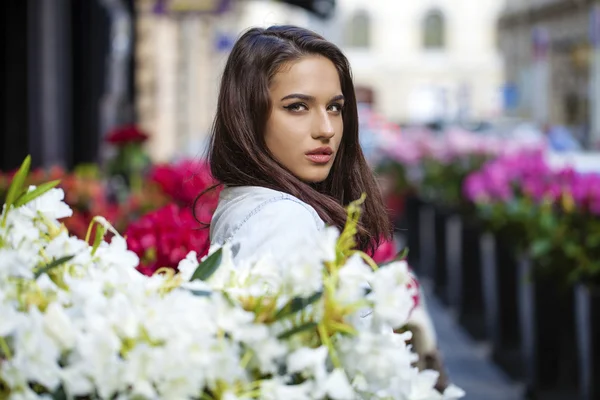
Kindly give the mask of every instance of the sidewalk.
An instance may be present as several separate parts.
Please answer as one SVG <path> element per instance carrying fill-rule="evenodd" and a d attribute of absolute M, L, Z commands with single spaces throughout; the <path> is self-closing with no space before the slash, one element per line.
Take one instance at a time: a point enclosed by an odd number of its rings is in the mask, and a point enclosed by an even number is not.
<path fill-rule="evenodd" d="M 510 380 L 506 375 L 487 358 L 488 349 L 486 345 L 475 341 L 455 322 L 449 309 L 445 308 L 432 294 L 427 282 L 421 281 L 426 297 L 427 304 L 438 336 L 439 345 L 451 381 L 466 391 L 465 400 L 522 400 L 523 386 Z"/>

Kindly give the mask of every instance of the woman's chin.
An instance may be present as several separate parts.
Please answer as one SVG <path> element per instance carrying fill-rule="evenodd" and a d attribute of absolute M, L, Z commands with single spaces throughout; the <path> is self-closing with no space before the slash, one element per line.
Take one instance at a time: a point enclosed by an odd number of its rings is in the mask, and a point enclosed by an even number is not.
<path fill-rule="evenodd" d="M 299 171 L 291 171 L 296 177 L 306 183 L 311 184 L 317 184 L 325 181 L 328 177 L 331 171 L 331 165 L 327 164 L 328 165 L 313 165 L 303 168 Z"/>
<path fill-rule="evenodd" d="M 328 175 L 322 174 L 318 175 L 302 176 L 301 175 L 300 179 L 306 183 L 313 184 L 317 184 L 322 182 L 326 180 Z"/>

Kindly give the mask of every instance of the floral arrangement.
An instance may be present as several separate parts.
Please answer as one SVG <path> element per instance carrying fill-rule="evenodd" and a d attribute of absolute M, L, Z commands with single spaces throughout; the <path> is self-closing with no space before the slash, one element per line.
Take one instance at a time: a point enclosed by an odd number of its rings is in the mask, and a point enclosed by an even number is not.
<path fill-rule="evenodd" d="M 171 164 L 154 164 L 147 173 L 142 176 L 142 183 L 137 190 L 127 191 L 126 195 L 118 199 L 111 195 L 108 184 L 97 167 L 92 165 L 81 165 L 76 167 L 73 172 L 68 172 L 58 166 L 47 169 L 37 168 L 30 173 L 25 184 L 36 186 L 48 181 L 59 180 L 58 186 L 64 190 L 66 203 L 72 208 L 74 214 L 63 221 L 70 233 L 83 239 L 92 220 L 95 215 L 102 215 L 121 233 L 125 232 L 131 225 L 147 214 L 173 204 L 181 208 L 191 208 L 197 195 L 212 187 L 216 182 L 212 179 L 208 165 L 205 161 L 186 160 Z M 209 222 L 218 201 L 219 187 L 200 198 L 196 205 L 196 212 L 201 222 Z M 0 201 L 4 201 L 9 186 L 17 170 L 6 173 L 0 173 Z M 128 137 L 134 134 L 123 135 Z"/>
<path fill-rule="evenodd" d="M 353 249 L 360 203 L 349 206 L 349 222 L 342 232 L 330 227 L 318 238 L 310 238 L 281 266 L 272 262 L 267 254 L 234 265 L 229 247 L 213 248 L 200 264 L 192 252 L 179 262 L 177 275 L 170 268 L 148 277 L 134 270 L 140 259 L 104 218 L 95 217 L 96 235 L 88 241 L 72 236 L 59 221 L 72 213 L 55 181 L 32 188 L 23 185 L 28 169 L 27 159 L 11 184 L 0 218 L 0 353 L 0 398 L 21 399 L 116 399 L 217 399 L 455 399 L 464 393 L 452 385 L 442 395 L 433 389 L 437 373 L 414 368 L 415 357 L 407 343 L 410 333 L 395 334 L 393 328 L 404 325 L 413 306 L 406 262 L 395 262 L 379 268 L 367 256 Z M 109 243 L 103 237 L 108 230 L 114 235 Z"/>
<path fill-rule="evenodd" d="M 118 225 L 127 218 L 131 210 L 109 202 L 107 185 L 100 177 L 100 172 L 96 166 L 84 164 L 76 167 L 73 172 L 68 172 L 61 167 L 55 166 L 47 169 L 37 168 L 26 177 L 25 185 L 39 186 L 45 182 L 56 181 L 58 185 L 65 192 L 65 201 L 73 210 L 72 215 L 62 221 L 71 233 L 81 238 L 85 237 L 89 225 L 95 215 L 103 215 L 110 221 Z M 14 178 L 17 170 L 4 174 L 0 174 L 0 201 L 4 202 L 10 185 Z"/>
<path fill-rule="evenodd" d="M 580 174 L 570 168 L 554 169 L 549 166 L 542 151 L 525 151 L 501 157 L 487 164 L 481 170 L 468 175 L 463 188 L 465 197 L 477 205 L 480 217 L 487 223 L 491 229 L 505 234 L 516 242 L 517 247 L 527 252 L 540 264 L 562 275 L 567 274 L 573 279 L 597 279 L 600 273 L 600 174 Z"/>
<path fill-rule="evenodd" d="M 420 196 L 444 205 L 454 207 L 463 205 L 464 199 L 462 189 L 464 180 L 469 174 L 478 170 L 488 161 L 502 155 L 513 154 L 524 149 L 539 149 L 545 147 L 545 142 L 537 140 L 512 138 L 508 139 L 493 135 L 486 135 L 459 129 L 452 129 L 442 133 L 437 133 L 424 129 L 407 129 L 400 133 L 384 136 L 380 148 L 384 156 L 377 169 L 379 173 L 392 173 L 397 183 L 398 192 L 418 192 Z"/>

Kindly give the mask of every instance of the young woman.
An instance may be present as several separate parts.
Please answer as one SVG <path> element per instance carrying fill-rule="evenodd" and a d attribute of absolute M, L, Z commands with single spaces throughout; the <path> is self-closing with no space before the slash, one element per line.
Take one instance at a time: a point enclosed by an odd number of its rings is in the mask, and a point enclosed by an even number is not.
<path fill-rule="evenodd" d="M 209 150 L 209 160 L 212 176 L 223 185 L 218 205 L 210 224 L 211 244 L 231 243 L 234 257 L 246 260 L 269 251 L 276 259 L 286 257 L 301 243 L 311 239 L 327 225 L 342 228 L 346 221 L 345 206 L 366 194 L 357 240 L 360 249 L 371 255 L 383 240 L 391 240 L 392 229 L 378 186 L 359 145 L 358 116 L 355 92 L 348 60 L 336 46 L 314 32 L 294 26 L 274 26 L 267 29 L 253 28 L 241 36 L 234 46 L 225 66 Z M 429 368 L 434 367 L 437 359 L 435 334 L 423 302 L 413 311 L 412 326 L 422 332 L 422 358 Z M 443 388 L 446 382 L 442 378 L 439 387 Z"/>
<path fill-rule="evenodd" d="M 382 240 L 390 239 L 392 230 L 377 184 L 359 146 L 357 109 L 354 88 L 348 60 L 336 46 L 313 32 L 293 26 L 275 26 L 267 29 L 251 28 L 234 45 L 224 70 L 209 152 L 209 160 L 213 176 L 224 186 L 217 209 L 211 222 L 211 243 L 239 243 L 237 257 L 270 250 L 275 257 L 284 256 L 303 238 L 313 237 L 327 225 L 343 228 L 346 218 L 345 206 L 367 193 L 358 235 L 359 248 L 371 253 Z"/>

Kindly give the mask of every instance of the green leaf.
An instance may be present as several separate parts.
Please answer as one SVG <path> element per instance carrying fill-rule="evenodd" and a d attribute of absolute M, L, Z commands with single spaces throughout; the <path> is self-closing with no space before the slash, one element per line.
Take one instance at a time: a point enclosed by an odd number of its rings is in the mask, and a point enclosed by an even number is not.
<path fill-rule="evenodd" d="M 409 249 L 410 248 L 406 247 L 396 255 L 391 261 L 381 264 L 381 267 L 397 262 L 402 261 L 407 259 L 409 253 Z"/>
<path fill-rule="evenodd" d="M 566 242 L 564 245 L 564 251 L 567 256 L 572 257 L 577 257 L 579 254 L 581 250 L 581 246 L 577 243 L 571 242 Z"/>
<path fill-rule="evenodd" d="M 545 239 L 541 239 L 534 242 L 531 247 L 531 254 L 533 258 L 538 258 L 548 253 L 552 248 L 552 242 L 549 240 Z"/>
<path fill-rule="evenodd" d="M 55 400 L 67 400 L 67 396 L 65 391 L 62 385 L 52 394 L 52 399 Z"/>
<path fill-rule="evenodd" d="M 318 324 L 314 322 L 310 322 L 298 326 L 293 328 L 278 335 L 278 339 L 282 340 L 287 339 L 296 334 L 299 333 L 317 328 Z"/>
<path fill-rule="evenodd" d="M 69 261 L 75 257 L 75 255 L 70 255 L 55 260 L 49 263 L 37 271 L 36 272 L 34 276 L 35 278 L 36 279 L 43 274 L 48 272 L 53 269 Z"/>
<path fill-rule="evenodd" d="M 593 248 L 599 246 L 600 246 L 600 234 L 596 233 L 595 234 L 591 234 L 587 236 L 585 241 L 587 246 Z"/>
<path fill-rule="evenodd" d="M 208 297 L 212 295 L 212 293 L 211 291 L 197 290 L 191 290 L 190 288 L 189 292 L 191 292 L 194 296 L 203 297 Z"/>
<path fill-rule="evenodd" d="M 301 297 L 297 297 L 292 299 L 279 310 L 274 317 L 274 321 L 282 319 L 288 316 L 296 313 L 302 310 L 311 304 L 319 300 L 322 296 L 322 292 L 320 291 L 308 297 L 303 298 Z"/>
<path fill-rule="evenodd" d="M 8 190 L 6 201 L 7 208 L 14 204 L 15 201 L 23 191 L 23 185 L 27 176 L 28 175 L 31 163 L 31 156 L 27 156 L 19 169 L 15 175 Z"/>
<path fill-rule="evenodd" d="M 197 268 L 191 277 L 190 281 L 197 280 L 206 280 L 213 275 L 220 265 L 221 263 L 223 250 L 224 249 L 220 248 L 204 260 Z"/>
<path fill-rule="evenodd" d="M 102 225 L 98 224 L 96 226 L 96 232 L 94 240 L 91 254 L 94 255 L 101 243 L 104 237 L 106 232 L 106 228 Z"/>
<path fill-rule="evenodd" d="M 60 180 L 55 180 L 42 184 L 37 187 L 32 191 L 23 193 L 15 202 L 14 205 L 17 208 L 23 206 L 31 201 L 47 192 L 51 189 L 57 186 L 60 182 Z"/>

